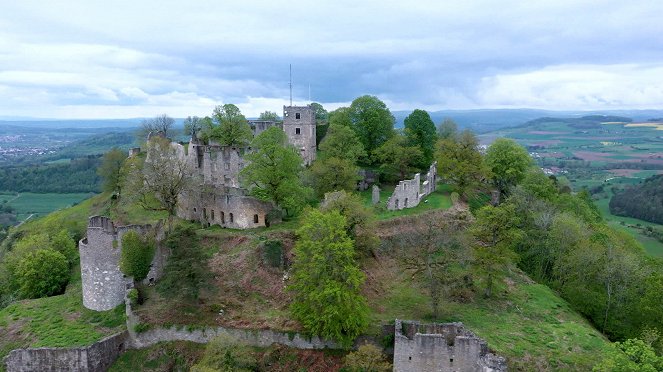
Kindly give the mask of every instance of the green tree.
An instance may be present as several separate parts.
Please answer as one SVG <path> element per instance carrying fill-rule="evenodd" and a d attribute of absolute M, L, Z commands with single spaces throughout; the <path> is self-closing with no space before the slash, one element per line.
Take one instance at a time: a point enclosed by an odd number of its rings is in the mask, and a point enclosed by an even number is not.
<path fill-rule="evenodd" d="M 325 199 L 320 206 L 320 211 L 327 212 L 334 210 L 338 211 L 346 219 L 346 232 L 355 242 L 356 248 L 358 252 L 366 255 L 370 254 L 376 256 L 374 250 L 380 242 L 375 233 L 375 217 L 372 211 L 365 205 L 363 201 L 357 194 L 344 191 L 339 191 L 331 194 L 327 194 Z"/>
<path fill-rule="evenodd" d="M 663 357 L 657 355 L 652 347 L 641 340 L 637 339 L 629 339 L 623 342 L 617 342 L 611 345 L 612 351 L 606 354 L 607 358 L 593 368 L 594 372 L 654 372 L 663 370 Z"/>
<path fill-rule="evenodd" d="M 127 156 L 121 149 L 114 148 L 104 154 L 101 165 L 97 170 L 98 175 L 103 178 L 103 187 L 104 191 L 117 193 L 118 197 L 121 193 L 122 182 L 121 175 L 122 175 L 121 170 Z"/>
<path fill-rule="evenodd" d="M 314 182 L 316 192 L 320 197 L 324 196 L 326 192 L 341 190 L 351 191 L 355 189 L 360 178 L 358 174 L 359 168 L 350 160 L 333 157 L 318 160 L 311 166 L 311 172 L 315 178 Z"/>
<path fill-rule="evenodd" d="M 133 277 L 134 281 L 139 282 L 146 278 L 149 272 L 152 260 L 154 256 L 155 248 L 154 240 L 150 238 L 143 238 L 135 231 L 129 231 L 122 236 L 122 247 L 120 263 L 120 268 L 123 273 L 128 276 Z"/>
<path fill-rule="evenodd" d="M 281 119 L 279 115 L 275 112 L 267 111 L 265 111 L 259 114 L 259 120 L 269 121 L 273 121 L 277 122 L 281 121 Z"/>
<path fill-rule="evenodd" d="M 240 173 L 243 184 L 250 190 L 252 195 L 264 201 L 271 201 L 291 215 L 299 212 L 304 205 L 311 190 L 303 186 L 299 176 L 303 168 L 301 157 L 293 146 L 288 144 L 286 135 L 280 128 L 271 127 L 258 135 L 250 146 L 257 150 L 244 156 L 248 164 Z"/>
<path fill-rule="evenodd" d="M 327 124 L 329 118 L 329 114 L 320 103 L 314 102 L 310 104 L 312 108 L 313 109 L 316 120 L 316 124 L 319 125 L 323 125 Z"/>
<path fill-rule="evenodd" d="M 532 160 L 525 148 L 521 146 L 512 139 L 498 138 L 488 148 L 485 159 L 487 165 L 492 172 L 494 185 L 499 191 L 501 195 L 507 195 L 510 188 L 522 181 L 528 168 L 532 165 Z"/>
<path fill-rule="evenodd" d="M 352 127 L 352 120 L 350 114 L 350 107 L 340 107 L 335 110 L 331 111 L 328 116 L 329 122 L 330 127 L 335 126 L 339 126 Z"/>
<path fill-rule="evenodd" d="M 69 279 L 69 266 L 66 258 L 62 253 L 49 249 L 39 249 L 25 255 L 18 264 L 15 272 L 16 280 L 19 286 L 19 290 L 22 296 L 28 298 L 36 298 L 55 295 L 62 294 Z"/>
<path fill-rule="evenodd" d="M 417 165 L 422 163 L 423 155 L 418 146 L 410 146 L 406 138 L 400 134 L 392 137 L 379 148 L 374 151 L 375 157 L 379 162 L 381 171 L 390 178 L 395 178 L 403 180 L 411 173 L 417 170 Z"/>
<path fill-rule="evenodd" d="M 485 297 L 492 297 L 495 278 L 499 276 L 516 258 L 515 254 L 512 249 L 522 236 L 522 232 L 518 229 L 519 219 L 515 212 L 515 207 L 509 203 L 498 207 L 486 206 L 477 211 L 476 222 L 471 229 L 472 234 L 478 241 L 475 250 L 476 265 L 485 278 Z"/>
<path fill-rule="evenodd" d="M 443 140 L 450 139 L 454 139 L 458 132 L 458 127 L 454 120 L 450 118 L 445 118 L 438 126 L 437 131 L 438 137 Z"/>
<path fill-rule="evenodd" d="M 347 236 L 345 218 L 336 211 L 326 213 L 316 210 L 309 210 L 297 232 L 298 238 L 295 248 L 295 258 L 293 263 L 291 283 L 288 288 L 295 294 L 291 308 L 294 318 L 301 322 L 307 332 L 337 341 L 344 346 L 350 346 L 355 338 L 366 328 L 368 319 L 368 307 L 360 292 L 364 277 L 356 262 L 352 239 Z"/>
<path fill-rule="evenodd" d="M 425 169 L 431 165 L 434 159 L 435 143 L 437 138 L 435 125 L 431 119 L 429 114 L 424 110 L 416 109 L 404 119 L 405 136 L 408 140 L 410 146 L 418 146 L 422 153 L 422 161 L 420 165 L 420 169 Z"/>
<path fill-rule="evenodd" d="M 51 236 L 50 241 L 50 245 L 52 249 L 61 253 L 66 257 L 70 267 L 72 267 L 78 256 L 78 252 L 77 248 L 76 243 L 69 233 L 66 229 L 62 229 L 55 235 Z"/>
<path fill-rule="evenodd" d="M 487 176 L 488 172 L 479 149 L 479 142 L 474 133 L 467 129 L 457 136 L 449 137 L 440 140 L 438 146 L 438 161 L 437 168 L 440 175 L 442 177 L 452 184 L 456 192 L 460 195 L 466 198 L 472 196 L 476 190 Z"/>
<path fill-rule="evenodd" d="M 332 125 L 323 141 L 320 144 L 320 158 L 336 158 L 349 160 L 354 164 L 362 160 L 366 157 L 366 153 L 362 144 L 354 131 L 348 127 L 339 125 Z"/>
<path fill-rule="evenodd" d="M 233 104 L 225 104 L 222 106 L 216 106 L 213 112 L 212 118 L 216 125 L 211 131 L 210 138 L 217 141 L 222 145 L 229 146 L 246 146 L 251 140 L 253 136 L 253 132 L 250 127 L 246 119 L 237 106 Z"/>
<path fill-rule="evenodd" d="M 351 127 L 357 134 L 367 153 L 371 154 L 394 136 L 394 129 L 395 119 L 385 104 L 375 96 L 366 95 L 355 99 L 350 106 L 349 114 L 351 122 Z"/>

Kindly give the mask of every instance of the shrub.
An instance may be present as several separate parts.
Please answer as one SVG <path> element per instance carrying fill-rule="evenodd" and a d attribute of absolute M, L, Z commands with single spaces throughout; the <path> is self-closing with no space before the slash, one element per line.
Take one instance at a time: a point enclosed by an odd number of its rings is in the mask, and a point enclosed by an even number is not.
<path fill-rule="evenodd" d="M 153 239 L 149 238 L 143 239 L 136 231 L 128 231 L 122 238 L 122 248 L 120 264 L 120 268 L 125 275 L 130 276 L 136 281 L 140 281 L 146 278 L 147 274 L 149 273 L 150 267 L 154 254 L 155 247 Z"/>
<path fill-rule="evenodd" d="M 147 331 L 150 327 L 150 325 L 146 323 L 138 323 L 134 325 L 134 331 L 137 333 L 142 333 Z"/>
<path fill-rule="evenodd" d="M 59 294 L 63 292 L 69 279 L 69 266 L 66 258 L 62 253 L 49 249 L 40 249 L 33 252 L 27 253 L 17 265 L 15 273 L 21 295 L 28 298 L 35 298 Z"/>
<path fill-rule="evenodd" d="M 386 372 L 392 370 L 392 366 L 385 358 L 381 350 L 377 347 L 371 344 L 366 344 L 359 346 L 358 350 L 350 353 L 345 357 L 345 361 L 347 369 L 352 372 Z"/>
<path fill-rule="evenodd" d="M 278 268 L 283 268 L 284 261 L 283 258 L 283 251 L 282 242 L 278 240 L 268 240 L 263 243 L 263 252 L 264 262 L 271 267 Z"/>
<path fill-rule="evenodd" d="M 61 253 L 66 257 L 68 262 L 72 267 L 78 255 L 78 252 L 76 247 L 76 243 L 67 230 L 63 229 L 57 234 L 51 237 L 50 242 L 53 249 Z"/>
<path fill-rule="evenodd" d="M 192 367 L 191 371 L 211 371 L 209 370 L 228 372 L 254 371 L 257 366 L 257 361 L 250 347 L 237 342 L 228 335 L 222 334 L 209 342 L 205 350 L 204 356 L 199 363 Z"/>
<path fill-rule="evenodd" d="M 127 296 L 130 301 L 131 301 L 131 305 L 133 306 L 137 305 L 139 296 L 138 290 L 136 288 L 132 288 L 128 293 Z"/>

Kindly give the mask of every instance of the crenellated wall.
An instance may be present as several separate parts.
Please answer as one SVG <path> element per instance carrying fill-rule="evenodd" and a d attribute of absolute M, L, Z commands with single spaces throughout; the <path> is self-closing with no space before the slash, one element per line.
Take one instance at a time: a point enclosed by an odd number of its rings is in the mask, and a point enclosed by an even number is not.
<path fill-rule="evenodd" d="M 411 321 L 396 320 L 395 328 L 393 372 L 425 371 L 491 372 L 502 372 L 507 371 L 506 360 L 489 352 L 487 343 L 465 328 L 462 323 L 427 324 Z"/>
<path fill-rule="evenodd" d="M 137 231 L 142 235 L 156 233 L 160 233 L 160 226 L 154 227 L 150 225 L 132 225 L 115 227 L 110 218 L 101 216 L 94 216 L 89 218 L 89 222 L 86 237 L 79 242 L 79 249 L 83 296 L 83 305 L 87 308 L 99 311 L 110 310 L 123 303 L 126 290 L 133 282 L 132 278 L 126 277 L 120 270 L 121 246 L 122 238 L 128 231 Z M 150 282 L 156 280 L 162 273 L 165 266 L 167 254 L 164 248 L 157 244 L 151 269 L 145 281 Z"/>

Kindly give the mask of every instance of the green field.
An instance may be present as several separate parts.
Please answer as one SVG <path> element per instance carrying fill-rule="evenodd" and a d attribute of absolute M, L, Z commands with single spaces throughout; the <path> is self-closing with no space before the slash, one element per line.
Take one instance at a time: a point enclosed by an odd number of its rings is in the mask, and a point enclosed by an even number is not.
<path fill-rule="evenodd" d="M 32 218 L 42 216 L 59 209 L 71 206 L 91 197 L 95 194 L 85 193 L 57 194 L 53 193 L 40 194 L 33 193 L 4 193 L 0 195 L 0 202 L 7 200 L 9 204 L 16 209 L 19 222 L 33 215 Z"/>
<path fill-rule="evenodd" d="M 527 147 L 530 153 L 540 166 L 555 174 L 561 184 L 568 184 L 575 192 L 585 188 L 592 192 L 592 197 L 605 219 L 611 226 L 627 232 L 636 238 L 643 246 L 647 252 L 655 256 L 663 257 L 663 243 L 644 234 L 642 227 L 660 225 L 632 218 L 615 216 L 610 213 L 608 205 L 613 194 L 612 189 L 640 183 L 646 178 L 663 172 L 663 142 L 660 137 L 663 133 L 651 127 L 641 126 L 628 126 L 623 123 L 596 123 L 592 125 L 580 124 L 577 120 L 549 119 L 513 128 L 507 128 L 480 136 L 482 143 L 488 143 L 496 137 L 508 137 Z"/>

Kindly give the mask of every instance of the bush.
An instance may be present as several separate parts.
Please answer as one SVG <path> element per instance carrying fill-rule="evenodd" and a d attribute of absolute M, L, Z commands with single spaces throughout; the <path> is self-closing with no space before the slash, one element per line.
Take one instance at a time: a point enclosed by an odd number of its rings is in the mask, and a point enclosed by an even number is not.
<path fill-rule="evenodd" d="M 120 264 L 120 268 L 125 275 L 130 276 L 136 281 L 141 281 L 146 278 L 149 272 L 155 249 L 154 241 L 150 238 L 144 239 L 135 231 L 128 231 L 122 238 L 122 248 Z"/>
<path fill-rule="evenodd" d="M 345 357 L 345 361 L 347 369 L 352 372 L 387 372 L 392 370 L 392 366 L 385 358 L 381 350 L 377 347 L 371 344 L 366 344 L 359 346 L 358 350 L 350 353 Z"/>
<path fill-rule="evenodd" d="M 63 293 L 69 278 L 69 266 L 66 258 L 62 253 L 49 249 L 39 249 L 24 256 L 17 265 L 15 273 L 17 282 L 21 296 L 29 298 L 36 298 L 54 295 Z"/>
<path fill-rule="evenodd" d="M 138 302 L 139 296 L 138 290 L 136 288 L 132 288 L 128 293 L 127 296 L 130 301 L 132 306 L 136 306 Z"/>
<path fill-rule="evenodd" d="M 257 361 L 250 347 L 237 342 L 228 335 L 222 334 L 209 342 L 207 346 L 203 357 L 200 362 L 192 367 L 191 371 L 216 371 L 231 372 L 253 371 L 257 366 Z"/>
<path fill-rule="evenodd" d="M 134 325 L 134 331 L 137 333 L 142 333 L 147 331 L 150 327 L 150 325 L 146 323 L 139 323 Z"/>
<path fill-rule="evenodd" d="M 194 300 L 198 299 L 200 289 L 205 285 L 210 273 L 206 270 L 208 259 L 200 245 L 195 230 L 192 226 L 176 226 L 172 232 L 168 234 L 166 245 L 171 251 L 164 274 L 157 286 L 157 290 L 163 295 L 168 298 L 181 297 L 190 300 Z"/>
<path fill-rule="evenodd" d="M 67 230 L 63 229 L 57 234 L 51 237 L 50 242 L 53 249 L 61 253 L 66 257 L 68 262 L 71 267 L 76 260 L 78 255 L 78 251 L 76 245 L 76 243 Z"/>
<path fill-rule="evenodd" d="M 282 242 L 278 240 L 268 240 L 263 243 L 263 255 L 264 261 L 268 266 L 276 268 L 283 268 L 284 264 Z"/>

